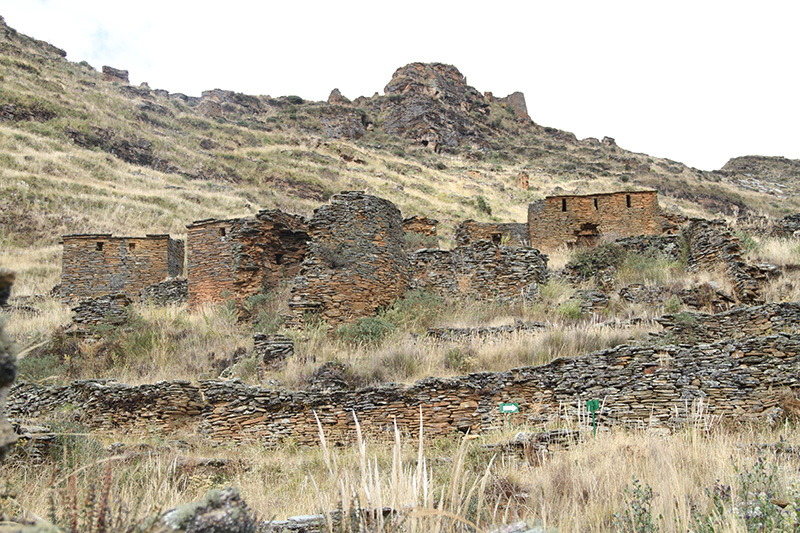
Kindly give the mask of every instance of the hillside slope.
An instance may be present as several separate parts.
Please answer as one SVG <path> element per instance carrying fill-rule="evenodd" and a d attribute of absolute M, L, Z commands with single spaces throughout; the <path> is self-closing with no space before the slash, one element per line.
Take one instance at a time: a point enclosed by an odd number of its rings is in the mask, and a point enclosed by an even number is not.
<path fill-rule="evenodd" d="M 462 219 L 523 221 L 529 203 L 555 191 L 587 192 L 652 186 L 662 193 L 661 205 L 692 215 L 767 213 L 777 216 L 800 210 L 800 203 L 792 188 L 754 187 L 729 171 L 706 173 L 675 162 L 623 150 L 611 138 L 577 140 L 573 134 L 532 122 L 521 92 L 500 99 L 474 90 L 454 66 L 415 63 L 397 70 L 383 94 L 349 101 L 335 90 L 328 102 L 308 102 L 297 96 L 252 96 L 216 89 L 195 98 L 104 79 L 90 64 L 66 61 L 64 51 L 17 32 L 0 22 L 0 191 L 5 205 L 0 214 L 0 246 L 9 249 L 52 246 L 64 232 L 105 232 L 136 234 L 151 232 L 185 233 L 185 225 L 195 219 L 240 216 L 273 206 L 305 215 L 339 190 L 362 189 L 395 202 L 406 215 L 421 214 L 439 219 L 446 239 Z M 529 190 L 516 185 L 522 174 L 528 176 Z"/>

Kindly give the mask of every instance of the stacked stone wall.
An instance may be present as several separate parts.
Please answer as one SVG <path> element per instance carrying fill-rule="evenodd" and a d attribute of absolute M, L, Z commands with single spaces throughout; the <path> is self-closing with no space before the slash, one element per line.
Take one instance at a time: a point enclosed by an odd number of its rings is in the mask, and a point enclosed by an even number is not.
<path fill-rule="evenodd" d="M 261 211 L 254 217 L 224 220 L 202 220 L 187 226 L 188 262 L 188 286 L 189 302 L 192 307 L 205 302 L 219 302 L 228 297 L 242 299 L 275 287 L 283 279 L 289 279 L 297 274 L 307 251 L 308 228 L 304 218 L 275 210 Z"/>
<path fill-rule="evenodd" d="M 502 244 L 508 246 L 529 246 L 529 238 L 528 225 L 524 223 L 482 223 L 471 220 L 463 221 L 456 229 L 455 234 L 455 241 L 458 246 L 464 246 L 469 244 L 478 240 L 487 240 L 496 244 Z"/>
<path fill-rule="evenodd" d="M 598 244 L 601 237 L 612 240 L 621 237 L 660 234 L 662 230 L 660 213 L 656 191 L 630 191 L 588 195 L 583 196 L 573 195 L 548 197 L 529 206 L 528 216 L 529 238 L 530 245 L 543 250 L 551 250 L 563 245 L 574 246 L 589 246 Z"/>
<path fill-rule="evenodd" d="M 687 421 L 694 401 L 703 400 L 708 414 L 734 417 L 755 417 L 778 406 L 785 391 L 800 388 L 800 335 L 772 335 L 696 346 L 620 346 L 574 358 L 560 358 L 548 364 L 493 373 L 477 373 L 448 379 L 428 378 L 409 386 L 391 384 L 354 390 L 297 391 L 264 389 L 235 382 L 203 381 L 197 386 L 181 381 L 132 386 L 100 381 L 79 381 L 67 386 L 48 386 L 26 383 L 13 386 L 8 401 L 9 416 L 29 419 L 46 418 L 56 411 L 71 410 L 88 428 L 125 430 L 131 428 L 173 430 L 179 427 L 194 430 L 215 441 L 257 440 L 269 445 L 287 441 L 311 445 L 319 443 L 317 418 L 330 443 L 351 443 L 355 434 L 354 413 L 366 435 L 391 438 L 395 422 L 402 432 L 418 435 L 421 416 L 426 437 L 434 437 L 469 431 L 474 434 L 502 428 L 505 416 L 498 412 L 499 402 L 514 402 L 520 405 L 519 421 L 537 425 L 562 419 L 565 406 L 583 406 L 588 399 L 601 399 L 600 423 L 676 425 Z"/>
<path fill-rule="evenodd" d="M 770 268 L 747 264 L 743 259 L 744 251 L 739 238 L 734 235 L 723 221 L 711 221 L 699 219 L 693 219 L 683 228 L 683 235 L 688 245 L 687 267 L 690 271 L 723 269 L 727 277 L 733 285 L 736 298 L 740 301 L 746 303 L 753 303 L 761 301 L 760 284 L 766 282 L 770 273 Z"/>
<path fill-rule="evenodd" d="M 299 275 L 295 280 L 289 305 L 293 312 L 295 320 L 300 321 L 304 313 L 311 311 L 317 312 L 332 325 L 371 315 L 378 309 L 391 304 L 407 290 L 409 279 L 402 216 L 396 206 L 387 200 L 355 191 L 334 194 L 329 204 L 318 208 L 309 222 L 310 246 Z"/>
<path fill-rule="evenodd" d="M 800 302 L 785 302 L 781 303 L 773 303 L 757 306 L 741 306 L 716 314 L 682 312 L 677 314 L 664 315 L 657 320 L 668 333 L 681 342 L 710 342 L 726 339 L 735 339 L 779 333 L 796 334 L 800 333 Z"/>
<path fill-rule="evenodd" d="M 61 294 L 63 300 L 70 301 L 110 294 L 122 293 L 131 298 L 137 298 L 141 290 L 145 287 L 183 273 L 184 253 L 183 241 L 171 239 L 168 235 L 149 235 L 145 237 L 114 237 L 108 234 L 63 235 L 63 246 Z"/>
<path fill-rule="evenodd" d="M 437 236 L 437 230 L 438 220 L 417 216 L 414 216 L 403 219 L 403 230 L 407 233 L 415 233 L 426 237 Z"/>
<path fill-rule="evenodd" d="M 536 298 L 539 285 L 547 281 L 547 257 L 534 248 L 499 246 L 485 240 L 475 242 L 468 246 L 461 246 L 451 250 L 427 249 L 414 252 L 409 254 L 411 273 L 411 288 L 432 291 L 444 296 L 457 297 L 469 296 L 484 299 L 508 300 Z"/>

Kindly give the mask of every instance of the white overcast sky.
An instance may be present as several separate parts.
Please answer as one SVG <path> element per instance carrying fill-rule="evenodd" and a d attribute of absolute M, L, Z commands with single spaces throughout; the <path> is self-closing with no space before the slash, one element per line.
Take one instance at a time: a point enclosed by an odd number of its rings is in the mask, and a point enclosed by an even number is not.
<path fill-rule="evenodd" d="M 611 136 L 626 149 L 675 160 L 706 170 L 719 169 L 729 158 L 742 155 L 780 155 L 800 160 L 800 1 L 615 1 L 471 1 L 403 0 L 391 2 L 342 0 L 228 1 L 0 0 L 0 13 L 11 27 L 66 50 L 70 61 L 86 60 L 99 71 L 103 64 L 129 70 L 132 83 L 198 96 L 203 90 L 216 88 L 276 96 L 295 94 L 311 100 L 324 100 L 335 86 L 349 98 L 381 92 L 397 67 L 416 61 L 453 63 L 479 91 L 492 91 L 497 97 L 522 90 L 532 119 L 539 124 L 574 132 L 579 138 Z"/>

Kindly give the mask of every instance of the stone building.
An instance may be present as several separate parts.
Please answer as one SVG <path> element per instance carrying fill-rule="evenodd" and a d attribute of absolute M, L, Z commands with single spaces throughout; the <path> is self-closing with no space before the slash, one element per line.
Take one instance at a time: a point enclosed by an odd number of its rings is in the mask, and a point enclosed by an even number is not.
<path fill-rule="evenodd" d="M 201 303 L 221 301 L 228 297 L 240 300 L 274 287 L 282 280 L 296 275 L 306 254 L 309 237 L 306 221 L 300 216 L 285 213 L 279 210 L 262 210 L 254 217 L 221 220 L 211 219 L 197 221 L 187 226 L 188 268 L 188 290 L 190 307 Z"/>
<path fill-rule="evenodd" d="M 69 234 L 62 237 L 63 248 L 61 288 L 61 298 L 66 301 L 95 297 L 107 294 L 124 294 L 131 298 L 137 298 L 141 289 L 170 277 L 178 276 L 183 273 L 184 257 L 184 242 L 165 235 L 148 235 L 144 237 L 115 237 L 110 234 Z"/>
<path fill-rule="evenodd" d="M 599 244 L 601 237 L 612 239 L 631 236 L 660 234 L 662 230 L 662 222 L 657 197 L 657 191 L 629 191 L 583 195 L 571 195 L 551 196 L 530 205 L 528 212 L 528 222 L 531 246 L 545 250 L 551 250 L 565 244 L 569 246 L 591 246 Z"/>
<path fill-rule="evenodd" d="M 467 245 L 478 240 L 488 240 L 497 245 L 501 244 L 511 246 L 527 246 L 529 241 L 529 236 L 528 225 L 524 223 L 482 223 L 471 220 L 466 220 L 457 227 L 455 233 L 455 241 L 458 246 L 462 246 Z"/>
<path fill-rule="evenodd" d="M 310 245 L 299 275 L 295 280 L 289 305 L 297 322 L 301 321 L 304 313 L 311 311 L 316 312 L 332 325 L 372 315 L 380 308 L 390 305 L 406 291 L 409 278 L 408 261 L 405 250 L 403 219 L 399 210 L 392 202 L 356 190 L 333 195 L 329 204 L 316 209 L 309 223 Z"/>

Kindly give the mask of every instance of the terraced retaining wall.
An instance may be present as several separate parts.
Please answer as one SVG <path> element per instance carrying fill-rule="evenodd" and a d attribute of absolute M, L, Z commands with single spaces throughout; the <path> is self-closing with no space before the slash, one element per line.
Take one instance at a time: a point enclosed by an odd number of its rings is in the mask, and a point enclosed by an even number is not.
<path fill-rule="evenodd" d="M 449 379 L 428 378 L 409 386 L 395 384 L 351 390 L 296 391 L 263 389 L 229 381 L 203 381 L 196 385 L 183 381 L 161 382 L 149 385 L 133 386 L 101 381 L 79 381 L 67 386 L 49 386 L 27 383 L 14 385 L 7 400 L 9 417 L 46 419 L 66 410 L 91 429 L 159 429 L 167 432 L 179 428 L 196 431 L 216 441 L 257 440 L 270 445 L 288 440 L 311 445 L 319 443 L 317 417 L 329 442 L 347 443 L 355 437 L 355 413 L 366 435 L 391 437 L 394 424 L 412 435 L 418 434 L 421 415 L 426 436 L 434 437 L 462 432 L 481 433 L 502 427 L 506 415 L 498 413 L 499 402 L 516 402 L 521 408 L 515 419 L 537 425 L 556 420 L 594 397 L 601 400 L 600 421 L 605 424 L 627 423 L 666 424 L 684 423 L 695 400 L 703 400 L 708 413 L 737 417 L 757 416 L 777 407 L 786 391 L 800 388 L 800 335 L 772 335 L 706 345 L 645 347 L 621 346 L 574 358 L 556 360 L 548 364 L 493 373 L 476 373 Z"/>
<path fill-rule="evenodd" d="M 681 342 L 711 342 L 724 339 L 740 339 L 748 337 L 781 333 L 792 334 L 800 333 L 800 302 L 784 302 L 782 303 L 773 303 L 757 306 L 740 306 L 718 314 L 694 313 L 685 312 L 661 316 L 657 320 L 667 333 Z"/>

